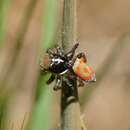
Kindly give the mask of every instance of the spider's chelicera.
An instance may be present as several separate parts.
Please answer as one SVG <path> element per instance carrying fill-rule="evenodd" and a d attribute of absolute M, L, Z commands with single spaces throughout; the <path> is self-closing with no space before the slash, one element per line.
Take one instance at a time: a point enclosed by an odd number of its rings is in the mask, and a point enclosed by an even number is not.
<path fill-rule="evenodd" d="M 51 76 L 47 82 L 48 85 L 56 79 L 56 84 L 55 82 L 54 90 L 57 90 L 61 88 L 62 86 L 62 82 L 66 74 L 70 74 L 74 77 L 76 77 L 78 84 L 78 86 L 84 86 L 84 83 L 92 82 L 96 81 L 95 73 L 92 68 L 93 67 L 88 66 L 87 59 L 85 53 L 82 52 L 74 56 L 75 55 L 75 51 L 79 45 L 80 44 L 76 43 L 69 52 L 65 53 L 64 52 L 63 48 L 59 47 L 53 49 L 48 49 L 46 54 L 42 60 L 41 64 L 40 62 L 40 67 L 42 72 L 51 72 Z M 69 86 L 71 87 L 72 85 L 70 81 L 66 79 L 67 86 Z"/>

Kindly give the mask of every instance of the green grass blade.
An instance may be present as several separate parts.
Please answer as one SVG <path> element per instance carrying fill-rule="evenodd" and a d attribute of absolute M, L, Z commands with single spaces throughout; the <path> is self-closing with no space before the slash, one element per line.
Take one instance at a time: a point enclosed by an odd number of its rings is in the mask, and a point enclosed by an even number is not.
<path fill-rule="evenodd" d="M 45 8 L 44 12 L 45 10 L 43 21 L 43 25 L 44 23 L 43 28 L 43 37 L 44 35 L 43 40 L 43 44 L 41 44 L 41 50 L 42 48 L 44 52 L 47 48 L 48 48 L 52 46 L 54 38 L 54 35 L 56 27 L 56 21 L 57 5 L 57 1 L 55 0 L 46 0 L 45 3 Z"/>
<path fill-rule="evenodd" d="M 49 115 L 50 111 L 49 109 L 50 107 L 51 97 L 52 93 L 49 88 L 46 84 L 45 82 L 47 81 L 48 77 L 49 76 L 42 76 L 40 75 L 38 80 L 38 84 L 37 88 L 38 94 L 35 102 L 33 108 L 33 110 L 29 125 L 29 130 L 48 130 L 48 129 L 50 125 Z M 52 46 L 53 44 L 54 37 L 56 26 L 56 15 L 57 5 L 56 7 L 57 2 L 52 0 L 46 0 L 45 3 L 44 8 L 45 6 L 43 30 L 44 30 L 43 38 L 42 42 L 44 42 L 41 44 L 40 51 L 41 49 L 44 54 L 46 50 L 46 49 Z"/>
<path fill-rule="evenodd" d="M 45 83 L 45 81 L 47 77 L 41 77 L 40 81 L 38 82 L 40 83 L 39 86 L 40 88 L 41 86 L 41 89 L 35 104 L 31 119 L 31 125 L 29 126 L 29 130 L 48 130 L 49 126 L 49 111 L 50 111 L 49 109 L 51 98 L 52 93 L 48 87 Z"/>

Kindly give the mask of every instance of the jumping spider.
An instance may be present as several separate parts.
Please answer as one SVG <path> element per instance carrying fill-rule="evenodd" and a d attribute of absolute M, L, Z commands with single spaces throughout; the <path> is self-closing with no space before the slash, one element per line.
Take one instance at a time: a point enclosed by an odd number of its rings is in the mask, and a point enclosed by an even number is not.
<path fill-rule="evenodd" d="M 96 80 L 95 73 L 91 67 L 87 65 L 87 59 L 85 55 L 86 54 L 82 52 L 78 54 L 74 58 L 75 51 L 79 45 L 79 43 L 76 43 L 69 52 L 65 53 L 64 52 L 63 48 L 60 47 L 54 48 L 56 50 L 48 49 L 47 52 L 41 62 L 40 67 L 42 72 L 51 72 L 51 76 L 47 82 L 48 85 L 56 79 L 56 84 L 55 82 L 54 90 L 57 90 L 61 88 L 62 86 L 62 81 L 64 76 L 69 72 L 71 72 L 72 75 L 77 77 L 78 85 L 79 86 L 84 86 L 84 83 L 93 82 L 97 81 Z M 66 78 L 67 82 L 66 80 L 67 85 L 71 87 L 72 84 Z"/>

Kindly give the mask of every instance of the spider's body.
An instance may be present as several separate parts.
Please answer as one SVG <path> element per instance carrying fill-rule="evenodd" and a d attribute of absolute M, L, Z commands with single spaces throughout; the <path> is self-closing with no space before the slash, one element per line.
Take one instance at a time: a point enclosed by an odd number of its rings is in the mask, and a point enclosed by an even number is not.
<path fill-rule="evenodd" d="M 83 86 L 84 84 L 84 82 L 96 81 L 95 74 L 95 73 L 91 67 L 89 66 L 88 66 L 86 57 L 84 53 L 80 53 L 75 57 L 74 58 L 75 51 L 79 44 L 78 43 L 74 45 L 74 47 L 67 53 L 65 55 L 63 49 L 58 47 L 55 52 L 49 49 L 41 64 L 41 70 L 44 72 L 51 72 L 52 74 L 50 78 L 47 82 L 49 84 L 54 80 L 56 79 L 56 85 L 54 87 L 55 91 L 56 90 L 60 88 L 61 88 L 62 82 L 62 80 L 66 80 L 66 82 L 68 86 L 72 86 L 72 84 L 68 81 L 70 80 L 65 79 L 64 76 L 66 74 L 69 72 L 69 75 L 73 75 L 72 77 L 76 76 L 79 82 L 79 86 Z"/>
<path fill-rule="evenodd" d="M 57 74 L 61 74 L 65 72 L 69 69 L 67 63 L 64 59 L 64 58 L 56 56 L 54 56 L 51 61 L 51 63 L 49 67 L 49 71 Z"/>

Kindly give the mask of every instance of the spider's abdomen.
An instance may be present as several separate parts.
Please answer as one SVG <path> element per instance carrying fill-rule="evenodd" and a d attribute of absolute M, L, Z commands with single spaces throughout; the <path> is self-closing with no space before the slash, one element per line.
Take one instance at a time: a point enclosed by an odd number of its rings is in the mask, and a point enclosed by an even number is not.
<path fill-rule="evenodd" d="M 86 63 L 81 59 L 77 58 L 72 68 L 75 74 L 83 80 L 86 81 L 96 81 L 95 74 L 94 69 L 93 71 L 92 67 L 88 66 L 87 63 Z"/>

